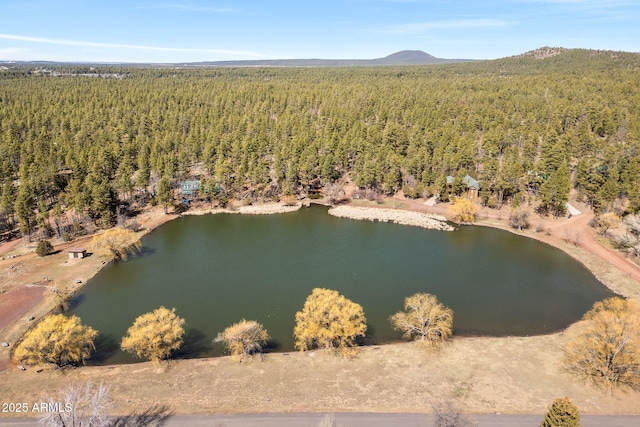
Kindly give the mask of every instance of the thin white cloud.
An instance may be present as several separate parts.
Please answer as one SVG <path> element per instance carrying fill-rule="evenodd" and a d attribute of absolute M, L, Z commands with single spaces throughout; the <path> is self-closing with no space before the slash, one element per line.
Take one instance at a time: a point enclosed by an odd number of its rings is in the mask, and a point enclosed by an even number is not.
<path fill-rule="evenodd" d="M 190 53 L 208 53 L 232 55 L 259 58 L 270 58 L 270 56 L 254 52 L 246 51 L 205 48 L 182 48 L 170 47 L 150 46 L 130 44 L 104 43 L 93 42 L 73 40 L 58 39 L 26 36 L 19 35 L 5 34 L 0 33 L 0 39 L 20 41 L 34 43 L 38 43 L 69 46 L 95 48 L 118 49 L 171 52 Z"/>
<path fill-rule="evenodd" d="M 468 19 L 466 20 L 451 20 L 435 21 L 416 23 L 409 23 L 385 27 L 371 32 L 374 32 L 392 34 L 416 34 L 434 30 L 461 29 L 503 27 L 509 25 L 509 22 L 503 20 L 489 19 Z"/>

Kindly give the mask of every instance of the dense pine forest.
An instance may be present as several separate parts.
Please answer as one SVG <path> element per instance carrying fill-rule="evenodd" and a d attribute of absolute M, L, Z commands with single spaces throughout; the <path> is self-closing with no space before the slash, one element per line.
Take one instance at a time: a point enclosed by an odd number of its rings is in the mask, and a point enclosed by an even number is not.
<path fill-rule="evenodd" d="M 640 208 L 640 55 L 617 52 L 544 48 L 524 55 L 492 61 L 422 66 L 330 68 L 126 68 L 119 66 L 51 66 L 9 65 L 0 68 L 0 228 L 4 234 L 16 229 L 29 236 L 35 228 L 50 235 L 77 232 L 88 224 L 109 228 L 124 212 L 145 203 L 169 203 L 170 191 L 185 179 L 201 179 L 201 195 L 223 205 L 229 198 L 252 202 L 307 195 L 310 189 L 348 180 L 360 188 L 387 195 L 402 190 L 407 197 L 446 196 L 446 176 L 455 176 L 454 191 L 463 191 L 465 174 L 480 181 L 480 203 L 497 208 L 535 200 L 539 210 L 554 215 L 562 214 L 571 188 L 596 211 L 637 212 Z"/>

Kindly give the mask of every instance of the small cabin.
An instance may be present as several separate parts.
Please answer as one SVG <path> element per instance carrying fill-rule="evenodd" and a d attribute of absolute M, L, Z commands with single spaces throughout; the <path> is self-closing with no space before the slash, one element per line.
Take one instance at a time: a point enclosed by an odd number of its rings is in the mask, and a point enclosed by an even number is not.
<path fill-rule="evenodd" d="M 182 198 L 189 199 L 192 197 L 198 197 L 201 188 L 201 184 L 199 180 L 192 180 L 188 181 L 184 181 L 180 183 Z"/>
<path fill-rule="evenodd" d="M 462 178 L 462 182 L 466 188 L 466 197 L 470 199 L 474 199 L 478 197 L 479 193 L 480 186 L 479 182 L 470 176 L 466 175 Z M 453 190 L 453 185 L 456 179 L 452 176 L 447 176 L 446 179 L 447 188 L 450 196 Z"/>
<path fill-rule="evenodd" d="M 85 257 L 86 257 L 86 249 L 84 248 L 73 247 L 68 249 L 69 259 L 81 259 Z"/>

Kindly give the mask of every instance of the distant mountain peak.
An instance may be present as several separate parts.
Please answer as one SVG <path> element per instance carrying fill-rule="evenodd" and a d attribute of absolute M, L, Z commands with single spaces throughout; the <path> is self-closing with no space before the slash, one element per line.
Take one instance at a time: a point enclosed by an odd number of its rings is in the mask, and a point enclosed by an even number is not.
<path fill-rule="evenodd" d="M 294 67 L 334 67 L 357 66 L 383 66 L 406 65 L 422 65 L 461 62 L 466 62 L 471 60 L 459 59 L 448 59 L 438 58 L 420 50 L 405 50 L 396 52 L 382 58 L 372 59 L 290 59 L 268 60 L 250 60 L 220 61 L 180 64 L 183 66 L 220 66 L 224 67 L 235 66 L 263 66 Z"/>
<path fill-rule="evenodd" d="M 383 58 L 370 60 L 371 65 L 419 65 L 456 62 L 466 62 L 470 60 L 458 59 L 445 59 L 436 57 L 420 50 L 404 50 L 390 54 Z"/>
<path fill-rule="evenodd" d="M 404 50 L 391 54 L 383 58 L 384 59 L 392 61 L 414 60 L 417 61 L 427 61 L 436 59 L 437 58 L 423 51 L 419 50 Z"/>

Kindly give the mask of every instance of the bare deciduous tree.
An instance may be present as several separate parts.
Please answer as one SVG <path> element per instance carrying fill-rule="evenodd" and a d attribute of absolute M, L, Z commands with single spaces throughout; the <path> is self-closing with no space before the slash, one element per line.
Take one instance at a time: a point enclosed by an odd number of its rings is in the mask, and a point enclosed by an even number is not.
<path fill-rule="evenodd" d="M 625 385 L 635 390 L 640 390 L 640 307 L 635 300 L 627 300 L 617 297 L 595 303 L 592 309 L 584 315 L 580 333 L 568 343 L 565 352 L 565 365 L 569 372 L 586 379 L 591 379 L 595 384 L 607 386 Z"/>
<path fill-rule="evenodd" d="M 322 419 L 321 419 L 317 425 L 317 427 L 337 427 L 334 414 L 325 414 Z"/>
<path fill-rule="evenodd" d="M 255 353 L 260 353 L 269 339 L 269 336 L 263 325 L 253 320 L 249 320 L 242 319 L 241 321 L 226 328 L 221 335 L 222 340 L 230 351 L 232 355 L 237 357 L 248 356 Z"/>
<path fill-rule="evenodd" d="M 434 423 L 435 427 L 469 427 L 473 426 L 471 419 L 465 414 L 461 410 L 457 404 L 451 400 L 443 400 L 441 401 L 432 401 L 431 405 L 434 412 Z"/>
<path fill-rule="evenodd" d="M 50 398 L 47 403 L 47 413 L 41 418 L 38 423 L 46 427 L 104 427 L 111 425 L 107 414 L 107 410 L 110 404 L 110 389 L 103 383 L 96 385 L 90 382 L 82 384 L 70 385 L 66 390 L 61 391 L 57 398 Z"/>
<path fill-rule="evenodd" d="M 609 230 L 618 226 L 620 222 L 620 218 L 613 212 L 607 212 L 593 219 L 599 231 L 602 236 L 606 236 L 608 231 Z"/>
<path fill-rule="evenodd" d="M 100 254 L 114 260 L 125 260 L 130 256 L 134 255 L 141 250 L 141 244 L 138 234 L 132 231 L 121 227 L 116 227 L 94 237 L 92 244 L 93 249 Z"/>
<path fill-rule="evenodd" d="M 323 192 L 325 196 L 331 205 L 336 204 L 343 200 L 345 196 L 345 192 L 343 186 L 337 183 L 331 183 L 324 188 Z"/>
<path fill-rule="evenodd" d="M 636 236 L 640 236 L 640 212 L 639 214 L 629 215 L 625 217 L 623 222 L 627 227 L 629 232 L 634 235 Z"/>
<path fill-rule="evenodd" d="M 442 343 L 452 335 L 453 331 L 453 311 L 439 302 L 435 296 L 425 293 L 418 293 L 405 299 L 405 311 L 401 311 L 391 316 L 390 319 L 395 329 L 403 332 L 403 336 L 408 339 L 417 340 L 422 343 L 430 345 Z"/>
<path fill-rule="evenodd" d="M 518 230 L 527 229 L 529 226 L 529 210 L 523 207 L 515 209 L 510 213 L 509 218 L 509 222 L 512 228 L 517 228 Z"/>

